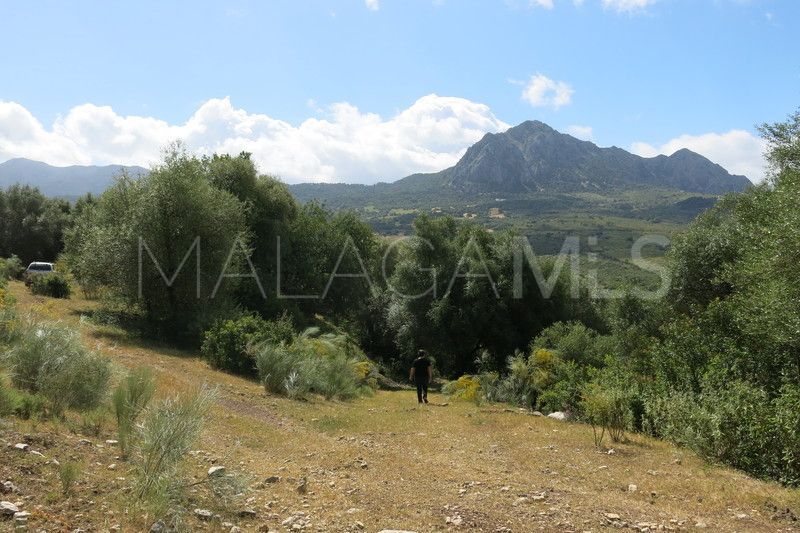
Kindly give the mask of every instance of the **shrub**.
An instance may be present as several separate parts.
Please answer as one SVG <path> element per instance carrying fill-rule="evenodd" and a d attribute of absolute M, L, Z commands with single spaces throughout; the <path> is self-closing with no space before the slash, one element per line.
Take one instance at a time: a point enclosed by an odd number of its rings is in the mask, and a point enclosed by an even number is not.
<path fill-rule="evenodd" d="M 71 287 L 68 278 L 63 274 L 55 272 L 50 274 L 32 276 L 31 280 L 30 289 L 33 294 L 56 298 L 69 299 L 71 292 Z"/>
<path fill-rule="evenodd" d="M 531 368 L 528 363 L 524 355 L 518 353 L 508 361 L 508 373 L 497 386 L 497 399 L 503 401 L 531 409 L 535 407 L 537 399 L 537 393 L 535 387 L 535 379 Z"/>
<path fill-rule="evenodd" d="M 782 388 L 780 397 L 774 400 L 775 411 L 774 422 L 777 433 L 777 440 L 782 446 L 780 460 L 776 462 L 777 479 L 783 483 L 795 486 L 800 485 L 800 387 L 793 385 Z"/>
<path fill-rule="evenodd" d="M 15 254 L 6 259 L 0 258 L 0 279 L 20 279 L 25 269 L 20 259 Z"/>
<path fill-rule="evenodd" d="M 455 399 L 470 401 L 478 403 L 482 398 L 482 392 L 480 380 L 477 377 L 469 375 L 463 375 L 456 380 L 448 383 L 443 387 L 443 393 L 448 395 Z"/>
<path fill-rule="evenodd" d="M 45 407 L 46 401 L 44 397 L 38 394 L 34 394 L 23 391 L 18 391 L 14 389 L 7 390 L 13 402 L 13 413 L 19 418 L 26 420 L 40 418 L 45 412 Z"/>
<path fill-rule="evenodd" d="M 40 394 L 46 398 L 52 411 L 56 414 L 61 414 L 66 407 L 83 411 L 90 410 L 98 406 L 105 396 L 110 375 L 110 367 L 108 361 L 97 353 L 90 352 L 85 348 L 76 332 L 57 323 L 45 322 L 31 322 L 22 328 L 18 342 L 6 353 L 5 360 L 9 364 L 11 378 L 14 385 L 23 390 Z"/>
<path fill-rule="evenodd" d="M 255 315 L 246 315 L 238 318 L 219 321 L 210 329 L 205 332 L 201 352 L 208 363 L 214 368 L 248 376 L 257 376 L 255 361 L 251 353 L 247 350 L 248 346 L 266 342 L 273 344 L 287 343 L 291 341 L 294 335 L 293 327 L 290 318 L 285 315 L 275 321 L 267 321 Z"/>
<path fill-rule="evenodd" d="M 193 393 L 180 395 L 162 400 L 147 411 L 140 427 L 135 449 L 135 471 L 137 479 L 136 490 L 138 496 L 157 508 L 155 513 L 163 514 L 179 495 L 182 487 L 178 474 L 180 465 L 201 433 L 206 418 L 216 398 L 216 391 L 204 387 Z"/>
<path fill-rule="evenodd" d="M 784 389 L 786 393 L 771 401 L 763 390 L 743 382 L 730 382 L 725 389 L 702 393 L 675 392 L 649 396 L 645 403 L 645 428 L 651 433 L 693 450 L 704 457 L 720 461 L 743 470 L 755 476 L 779 479 L 798 477 L 798 468 L 794 457 L 798 447 L 796 435 L 798 396 L 792 389 Z"/>
<path fill-rule="evenodd" d="M 151 370 L 144 367 L 133 370 L 120 382 L 114 391 L 112 398 L 112 406 L 117 421 L 118 435 L 118 442 L 123 459 L 128 456 L 132 442 L 136 420 L 153 397 L 155 390 L 155 381 Z"/>
<path fill-rule="evenodd" d="M 320 394 L 329 399 L 350 399 L 365 391 L 360 383 L 357 364 L 365 361 L 365 357 L 346 335 L 325 334 L 321 336 L 316 328 L 309 328 L 288 344 L 275 344 L 267 342 L 250 349 L 255 358 L 260 378 L 267 392 L 284 395 L 294 398 L 305 398 L 310 393 Z"/>
<path fill-rule="evenodd" d="M 631 427 L 632 416 L 629 408 L 630 402 L 625 392 L 618 389 L 604 389 L 596 384 L 590 384 L 585 390 L 581 403 L 584 419 L 590 423 L 593 430 L 595 446 L 600 447 L 607 431 L 613 442 L 621 442 L 624 438 L 624 432 Z"/>

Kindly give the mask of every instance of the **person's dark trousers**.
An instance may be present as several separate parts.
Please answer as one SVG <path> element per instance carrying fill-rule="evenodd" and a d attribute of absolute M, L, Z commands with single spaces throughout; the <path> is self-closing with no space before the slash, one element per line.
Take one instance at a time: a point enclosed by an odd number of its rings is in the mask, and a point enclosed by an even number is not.
<path fill-rule="evenodd" d="M 417 390 L 418 402 L 421 403 L 427 403 L 428 380 L 415 380 Z"/>

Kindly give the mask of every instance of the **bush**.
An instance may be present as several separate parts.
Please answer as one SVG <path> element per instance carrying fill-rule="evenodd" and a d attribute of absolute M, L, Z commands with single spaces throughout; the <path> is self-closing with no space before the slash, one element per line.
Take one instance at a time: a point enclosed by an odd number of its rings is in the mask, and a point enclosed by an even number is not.
<path fill-rule="evenodd" d="M 25 269 L 20 259 L 15 254 L 6 259 L 0 258 L 0 279 L 20 279 Z"/>
<path fill-rule="evenodd" d="M 250 349 L 255 358 L 260 378 L 267 392 L 284 395 L 300 399 L 311 393 L 321 394 L 328 399 L 351 399 L 363 392 L 357 365 L 365 360 L 363 353 L 355 346 L 346 335 L 321 334 L 314 328 L 309 328 L 289 344 L 275 344 L 267 342 Z"/>
<path fill-rule="evenodd" d="M 136 421 L 141 413 L 153 397 L 155 390 L 155 382 L 151 369 L 142 367 L 132 370 L 118 385 L 114 391 L 112 398 L 112 406 L 117 421 L 118 433 L 118 442 L 123 459 L 128 456 L 132 442 Z"/>
<path fill-rule="evenodd" d="M 20 389 L 41 395 L 46 398 L 53 413 L 60 414 L 67 408 L 85 411 L 97 407 L 105 396 L 110 375 L 110 367 L 108 361 L 97 353 L 90 352 L 85 348 L 76 332 L 57 323 L 43 322 L 31 322 L 21 329 L 19 341 L 5 354 L 5 359 L 10 368 L 10 373 L 13 384 Z"/>
<path fill-rule="evenodd" d="M 148 410 L 140 427 L 135 450 L 135 471 L 137 479 L 136 491 L 138 497 L 156 507 L 155 514 L 163 514 L 179 495 L 182 487 L 178 474 L 179 466 L 199 437 L 206 418 L 216 398 L 216 391 L 203 387 L 195 393 L 180 395 L 162 400 Z"/>
<path fill-rule="evenodd" d="M 57 272 L 49 274 L 32 276 L 31 279 L 30 289 L 33 294 L 56 298 L 69 299 L 71 292 L 71 288 L 70 283 L 66 275 Z"/>
<path fill-rule="evenodd" d="M 257 376 L 255 361 L 251 353 L 247 350 L 248 346 L 266 342 L 273 344 L 290 343 L 294 335 L 291 319 L 285 315 L 275 321 L 267 321 L 255 315 L 248 315 L 237 318 L 219 321 L 210 329 L 205 332 L 201 352 L 208 363 L 214 368 L 248 376 Z"/>
<path fill-rule="evenodd" d="M 481 382 L 477 377 L 469 375 L 463 375 L 456 380 L 448 383 L 443 387 L 442 393 L 450 396 L 454 399 L 476 402 L 477 403 L 481 401 L 483 393 L 481 387 Z"/>
<path fill-rule="evenodd" d="M 39 395 L 31 394 L 23 391 L 19 391 L 9 386 L 4 376 L 0 375 L 0 419 L 13 415 L 19 418 L 26 420 L 39 417 L 44 411 L 45 399 Z"/>
<path fill-rule="evenodd" d="M 649 396 L 645 402 L 645 427 L 650 433 L 691 449 L 704 457 L 726 463 L 756 476 L 783 480 L 787 483 L 796 483 L 800 477 L 800 469 L 796 460 L 798 445 L 797 431 L 800 418 L 797 414 L 800 406 L 800 396 L 794 387 L 783 389 L 784 393 L 771 400 L 762 389 L 743 382 L 732 382 L 723 390 L 701 393 L 676 392 Z"/>
<path fill-rule="evenodd" d="M 779 397 L 774 400 L 775 411 L 774 416 L 774 426 L 777 432 L 777 442 L 782 444 L 780 459 L 777 463 L 776 476 L 780 482 L 794 486 L 800 485 L 800 387 L 794 385 L 783 388 Z"/>
<path fill-rule="evenodd" d="M 600 447 L 607 431 L 613 442 L 621 442 L 624 438 L 624 432 L 631 428 L 632 416 L 630 409 L 630 400 L 624 391 L 617 389 L 604 389 L 596 384 L 591 384 L 586 388 L 581 403 L 584 419 L 591 424 L 593 430 L 595 446 Z"/>

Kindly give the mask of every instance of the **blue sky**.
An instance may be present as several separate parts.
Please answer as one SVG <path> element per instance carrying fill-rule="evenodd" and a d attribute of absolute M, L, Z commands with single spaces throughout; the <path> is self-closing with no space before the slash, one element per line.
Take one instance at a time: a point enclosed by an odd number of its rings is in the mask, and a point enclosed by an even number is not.
<path fill-rule="evenodd" d="M 196 152 L 252 150 L 263 171 L 277 173 L 289 181 L 323 180 L 369 182 L 447 167 L 486 131 L 498 131 L 527 119 L 538 119 L 604 146 L 615 145 L 649 156 L 687 146 L 734 171 L 758 180 L 761 144 L 754 136 L 756 123 L 781 120 L 800 105 L 800 2 L 785 0 L 513 0 L 504 1 L 402 0 L 239 2 L 0 2 L 0 161 L 21 155 L 58 164 L 114 162 L 148 164 L 158 159 L 158 147 L 180 137 Z"/>

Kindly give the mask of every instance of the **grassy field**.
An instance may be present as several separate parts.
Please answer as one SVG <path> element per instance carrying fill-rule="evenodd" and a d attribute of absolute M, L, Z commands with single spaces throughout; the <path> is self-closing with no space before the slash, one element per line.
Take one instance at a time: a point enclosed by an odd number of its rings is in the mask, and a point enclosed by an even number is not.
<path fill-rule="evenodd" d="M 266 395 L 259 384 L 212 370 L 195 354 L 145 342 L 116 329 L 96 326 L 82 317 L 96 305 L 80 298 L 54 300 L 31 296 L 21 283 L 10 284 L 21 312 L 41 315 L 80 327 L 85 342 L 106 354 L 120 369 L 144 365 L 157 371 L 160 395 L 172 395 L 207 383 L 219 388 L 218 402 L 197 449 L 185 459 L 189 476 L 203 481 L 210 466 L 221 465 L 248 478 L 249 491 L 231 502 L 218 502 L 202 483 L 191 489 L 185 525 L 187 530 L 229 531 L 233 523 L 243 531 L 292 530 L 291 522 L 308 531 L 379 531 L 384 528 L 423 531 L 598 531 L 628 527 L 639 530 L 796 531 L 793 510 L 800 512 L 800 492 L 750 478 L 734 470 L 707 464 L 689 452 L 649 438 L 631 436 L 629 441 L 604 450 L 595 450 L 590 427 L 531 415 L 505 406 L 452 402 L 434 393 L 430 405 L 418 408 L 413 391 L 379 392 L 373 397 L 346 403 L 322 401 L 298 402 Z M 134 515 L 129 497 L 131 468 L 105 440 L 115 438 L 111 416 L 99 424 L 72 414 L 65 422 L 6 420 L 1 427 L 0 481 L 11 480 L 20 492 L 0 495 L 0 499 L 18 502 L 30 513 L 30 530 L 64 531 L 147 530 L 157 517 Z M 79 462 L 82 467 L 72 496 L 63 496 L 54 460 Z M 204 522 L 193 515 L 193 508 L 209 509 L 220 517 Z M 12 448 L 16 442 L 27 442 L 44 457 Z M 268 476 L 280 476 L 279 482 L 264 483 Z"/>

